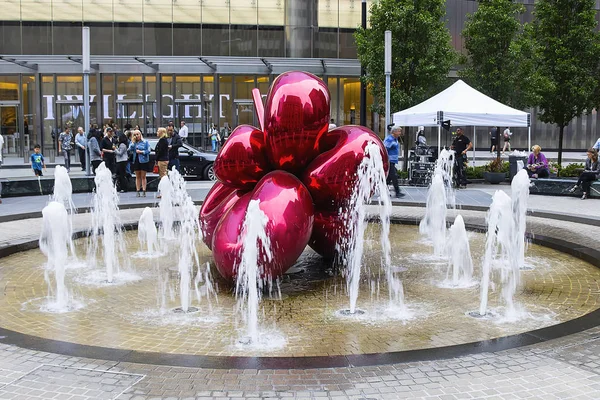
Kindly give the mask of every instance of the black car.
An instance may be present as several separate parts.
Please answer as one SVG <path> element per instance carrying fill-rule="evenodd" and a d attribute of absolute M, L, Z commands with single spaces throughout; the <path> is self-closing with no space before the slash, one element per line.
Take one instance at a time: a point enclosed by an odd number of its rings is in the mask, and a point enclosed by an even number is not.
<path fill-rule="evenodd" d="M 182 147 L 179 148 L 180 172 L 185 176 L 192 176 L 207 180 L 216 180 L 213 168 L 213 164 L 216 158 L 217 153 L 208 153 L 200 151 L 186 143 L 184 143 Z M 151 149 L 150 160 L 152 166 L 156 160 L 155 155 L 155 148 L 158 142 L 158 139 L 154 138 L 152 139 L 147 139 Z"/>

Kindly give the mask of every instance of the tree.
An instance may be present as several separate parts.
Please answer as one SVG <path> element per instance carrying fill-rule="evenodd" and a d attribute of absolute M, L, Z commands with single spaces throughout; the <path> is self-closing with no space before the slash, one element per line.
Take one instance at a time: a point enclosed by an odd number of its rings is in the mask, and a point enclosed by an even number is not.
<path fill-rule="evenodd" d="M 595 19 L 594 0 L 538 0 L 535 4 L 531 34 L 536 77 L 535 94 L 540 110 L 539 120 L 558 125 L 559 133 L 558 164 L 562 163 L 562 154 L 564 129 L 573 118 L 591 110 L 597 103 L 600 44 L 599 36 L 595 29 L 597 24 Z"/>
<path fill-rule="evenodd" d="M 462 59 L 465 66 L 458 74 L 474 87 L 489 96 L 503 103 L 516 107 L 522 107 L 525 100 L 520 98 L 521 92 L 514 89 L 518 84 L 515 80 L 515 71 L 520 60 L 519 53 L 516 48 L 522 23 L 516 18 L 526 10 L 522 4 L 514 3 L 510 0 L 484 0 L 479 2 L 477 11 L 469 16 L 462 34 L 465 40 L 465 47 L 468 55 Z"/>
<path fill-rule="evenodd" d="M 383 113 L 385 105 L 384 42 L 384 32 L 389 29 L 392 33 L 392 66 L 390 104 L 392 110 L 403 110 L 424 100 L 447 84 L 447 75 L 455 59 L 455 53 L 450 43 L 450 34 L 444 23 L 445 12 L 445 0 L 381 0 L 373 4 L 370 11 L 370 28 L 365 29 L 359 28 L 355 34 L 358 56 L 367 73 L 364 84 L 367 84 L 376 100 L 372 107 L 373 111 Z"/>

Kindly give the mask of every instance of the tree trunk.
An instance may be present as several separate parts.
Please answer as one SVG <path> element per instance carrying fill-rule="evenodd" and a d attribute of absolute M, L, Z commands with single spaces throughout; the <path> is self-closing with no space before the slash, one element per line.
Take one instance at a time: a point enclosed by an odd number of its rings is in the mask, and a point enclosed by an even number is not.
<path fill-rule="evenodd" d="M 561 125 L 559 128 L 559 137 L 558 156 L 558 163 L 561 169 L 562 169 L 562 158 L 563 144 L 564 128 L 566 127 Z"/>

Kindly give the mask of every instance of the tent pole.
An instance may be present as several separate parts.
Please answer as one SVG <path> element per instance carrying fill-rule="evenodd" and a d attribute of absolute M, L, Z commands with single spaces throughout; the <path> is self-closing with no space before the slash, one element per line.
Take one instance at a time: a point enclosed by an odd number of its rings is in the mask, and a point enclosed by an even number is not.
<path fill-rule="evenodd" d="M 438 127 L 438 159 L 441 153 L 441 122 L 440 120 Z"/>
<path fill-rule="evenodd" d="M 476 126 L 474 126 L 473 139 L 473 166 L 475 166 L 476 160 Z"/>
<path fill-rule="evenodd" d="M 531 150 L 531 125 L 529 125 L 528 128 L 528 148 L 527 152 L 530 152 Z"/>

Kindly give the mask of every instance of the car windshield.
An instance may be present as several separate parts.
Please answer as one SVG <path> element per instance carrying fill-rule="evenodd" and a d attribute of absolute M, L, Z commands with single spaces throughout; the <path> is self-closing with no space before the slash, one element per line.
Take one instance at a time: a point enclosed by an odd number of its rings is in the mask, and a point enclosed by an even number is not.
<path fill-rule="evenodd" d="M 182 154 L 188 154 L 189 150 L 195 153 L 198 153 L 198 151 L 184 144 L 183 146 L 179 148 L 179 153 Z M 150 146 L 151 152 L 154 152 L 158 141 L 157 139 L 150 139 L 152 140 L 148 140 Z"/>

